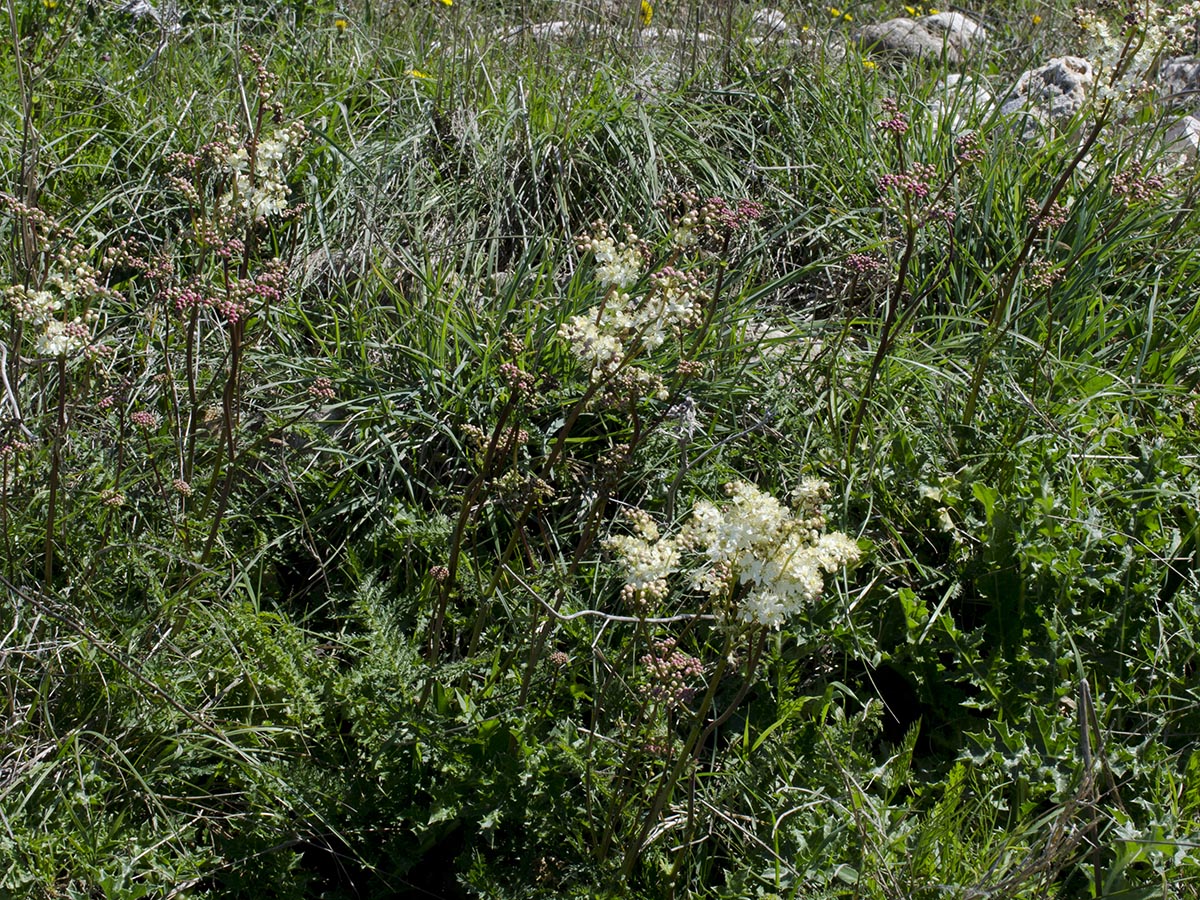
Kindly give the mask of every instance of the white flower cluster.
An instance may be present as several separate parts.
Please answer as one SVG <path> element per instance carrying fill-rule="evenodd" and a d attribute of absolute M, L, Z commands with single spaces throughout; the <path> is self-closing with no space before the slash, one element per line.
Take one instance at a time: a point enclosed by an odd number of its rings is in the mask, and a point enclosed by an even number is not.
<path fill-rule="evenodd" d="M 598 381 L 616 372 L 626 355 L 626 347 L 622 335 L 631 329 L 633 317 L 629 316 L 627 295 L 619 295 L 611 298 L 598 312 L 572 317 L 558 329 L 558 337 L 570 344 L 575 355 L 592 370 L 592 381 Z"/>
<path fill-rule="evenodd" d="M 39 356 L 73 356 L 91 346 L 90 325 L 96 320 L 96 313 L 90 312 L 84 317 L 76 317 L 70 321 L 64 321 L 57 316 L 74 300 L 97 293 L 95 271 L 81 265 L 74 273 L 79 280 L 64 277 L 56 272 L 47 277 L 41 289 L 32 289 L 22 285 L 12 285 L 4 290 L 4 300 L 17 319 L 26 325 L 41 330 L 26 332 L 33 341 Z M 71 262 L 64 257 L 60 262 Z"/>
<path fill-rule="evenodd" d="M 5 301 L 19 321 L 34 325 L 43 325 L 62 309 L 62 300 L 56 293 L 46 289 L 33 290 L 22 285 L 12 285 L 5 290 Z"/>
<path fill-rule="evenodd" d="M 595 279 L 601 287 L 611 287 L 621 290 L 629 288 L 638 280 L 648 255 L 646 244 L 635 236 L 631 227 L 626 224 L 624 239 L 619 241 L 611 236 L 606 223 L 598 222 L 593 225 L 593 233 L 580 238 L 577 245 L 581 251 L 592 253 L 596 264 Z"/>
<path fill-rule="evenodd" d="M 807 480 L 793 494 L 795 506 L 791 509 L 747 482 L 736 482 L 726 487 L 731 499 L 720 505 L 703 500 L 694 507 L 692 516 L 675 539 L 664 537 L 645 513 L 635 513 L 636 535 L 611 538 L 607 544 L 625 570 L 625 597 L 643 605 L 666 596 L 668 576 L 680 570 L 684 551 L 698 558 L 690 573 L 690 587 L 715 597 L 728 593 L 736 600 L 739 620 L 778 628 L 822 594 L 825 576 L 860 560 L 858 543 L 842 532 L 824 533 L 825 519 L 820 507 L 829 487 L 819 480 Z"/>
<path fill-rule="evenodd" d="M 295 149 L 302 144 L 306 136 L 304 127 L 298 123 L 275 131 L 271 138 L 259 142 L 256 146 L 252 163 L 249 149 L 244 144 L 232 149 L 225 162 L 234 176 L 231 191 L 221 200 L 225 208 L 241 208 L 257 222 L 284 211 L 287 207 L 286 164 Z"/>
<path fill-rule="evenodd" d="M 822 481 L 805 481 L 793 495 L 797 508 L 793 511 L 747 482 L 736 482 L 726 487 L 731 499 L 720 507 L 707 502 L 698 503 L 682 537 L 708 561 L 709 571 L 702 569 L 693 580 L 694 587 L 712 590 L 722 588 L 711 575 L 728 573 L 729 584 L 739 586 L 739 615 L 743 622 L 753 622 L 777 628 L 822 594 L 825 575 L 859 561 L 858 543 L 841 532 L 822 533 L 825 521 L 819 505 L 828 488 Z"/>
<path fill-rule="evenodd" d="M 72 356 L 82 351 L 89 345 L 90 333 L 87 327 L 79 317 L 70 322 L 63 322 L 56 319 L 48 321 L 44 332 L 37 338 L 35 346 L 38 354 L 44 356 Z"/>
<path fill-rule="evenodd" d="M 680 562 L 680 551 L 674 540 L 662 537 L 656 524 L 648 514 L 639 509 L 629 513 L 636 535 L 611 536 L 605 543 L 606 548 L 613 552 L 620 561 L 625 571 L 626 583 L 621 597 L 636 609 L 644 610 L 654 601 L 664 599 L 668 591 L 667 578 L 677 570 Z"/>
<path fill-rule="evenodd" d="M 571 345 L 572 351 L 591 371 L 591 379 L 594 383 L 607 380 L 625 367 L 640 350 L 654 351 L 669 339 L 697 326 L 702 320 L 707 295 L 702 291 L 700 279 L 695 273 L 685 272 L 666 266 L 650 275 L 644 288 L 633 294 L 623 289 L 634 285 L 649 254 L 646 244 L 627 230 L 626 239 L 618 245 L 609 235 L 607 226 L 597 222 L 593 234 L 580 239 L 579 249 L 593 253 L 599 263 L 596 274 L 597 282 L 610 288 L 602 302 L 586 314 L 572 317 L 559 328 L 559 337 Z M 660 381 L 647 374 L 640 381 L 643 387 L 655 387 L 649 393 L 660 393 Z"/>
<path fill-rule="evenodd" d="M 641 305 L 635 324 L 640 334 L 642 345 L 651 351 L 660 346 L 669 338 L 684 330 L 696 327 L 702 319 L 703 301 L 708 297 L 701 291 L 699 281 L 693 273 L 685 273 L 670 267 L 665 267 L 651 276 L 652 289 Z"/>
<path fill-rule="evenodd" d="M 694 223 L 681 223 L 672 230 L 670 237 L 672 245 L 678 249 L 683 250 L 691 249 L 699 244 L 700 238 Z"/>
<path fill-rule="evenodd" d="M 1114 33 L 1108 21 L 1097 8 L 1080 8 L 1075 11 L 1076 19 L 1085 36 L 1085 54 L 1092 63 L 1097 73 L 1096 101 L 1113 101 L 1119 114 L 1127 113 L 1130 100 L 1144 86 L 1163 55 L 1181 49 L 1181 42 L 1192 35 L 1196 23 L 1200 18 L 1200 2 L 1192 2 L 1172 8 L 1165 8 L 1153 3 L 1140 6 L 1122 21 L 1119 33 Z"/>

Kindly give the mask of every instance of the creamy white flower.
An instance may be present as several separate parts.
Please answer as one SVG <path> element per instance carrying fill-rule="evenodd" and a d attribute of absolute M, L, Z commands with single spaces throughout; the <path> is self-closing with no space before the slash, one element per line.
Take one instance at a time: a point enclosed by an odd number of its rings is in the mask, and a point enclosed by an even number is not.
<path fill-rule="evenodd" d="M 838 532 L 832 532 L 821 535 L 818 539 L 814 548 L 814 554 L 818 565 L 827 573 L 832 573 L 843 566 L 856 564 L 859 560 L 861 552 L 857 542 L 844 533 Z"/>
<path fill-rule="evenodd" d="M 746 596 L 739 611 L 739 617 L 743 622 L 761 624 L 771 628 L 779 629 L 790 615 L 791 611 L 788 604 L 779 595 L 767 590 L 753 591 Z"/>
<path fill-rule="evenodd" d="M 706 569 L 692 575 L 692 587 L 714 593 L 726 584 L 730 573 L 745 592 L 737 614 L 742 621 L 777 627 L 820 596 L 823 589 L 823 573 L 832 573 L 842 566 L 857 562 L 861 554 L 855 541 L 843 533 L 818 534 L 807 520 L 800 520 L 773 497 L 748 483 L 738 482 L 728 486 L 730 501 L 721 507 L 705 501 L 697 503 L 681 537 L 681 544 L 700 552 L 709 564 Z M 813 499 L 828 489 L 823 483 L 812 481 L 795 492 L 806 515 L 813 507 Z"/>
<path fill-rule="evenodd" d="M 38 325 L 44 324 L 62 309 L 62 302 L 59 296 L 48 290 L 31 290 L 22 285 L 13 285 L 5 290 L 5 300 L 13 310 L 18 319 L 29 324 Z"/>
<path fill-rule="evenodd" d="M 86 345 L 79 328 L 75 327 L 78 323 L 64 323 L 58 320 L 51 320 L 42 335 L 37 339 L 36 348 L 38 354 L 44 356 L 60 356 L 71 355 L 84 349 Z"/>
<path fill-rule="evenodd" d="M 696 503 L 688 521 L 676 539 L 664 537 L 647 513 L 636 511 L 630 515 L 637 535 L 612 537 L 606 543 L 625 570 L 624 596 L 639 603 L 666 596 L 669 578 L 684 566 L 685 554 L 697 554 L 700 562 L 687 576 L 687 586 L 715 598 L 733 589 L 739 604 L 735 614 L 740 621 L 778 628 L 819 598 L 824 588 L 824 576 L 859 561 L 861 555 L 857 542 L 842 532 L 820 533 L 811 527 L 811 519 L 801 519 L 768 494 L 746 482 L 735 482 L 726 487 L 730 499 L 721 505 L 702 500 Z M 812 480 L 795 493 L 812 513 L 812 498 L 827 491 L 827 485 Z"/>
<path fill-rule="evenodd" d="M 1132 101 L 1150 78 L 1160 60 L 1165 56 L 1182 50 L 1186 38 L 1200 15 L 1200 3 L 1193 2 L 1172 8 L 1149 3 L 1139 10 L 1136 24 L 1124 26 L 1116 35 L 1099 9 L 1076 9 L 1076 15 L 1084 36 L 1084 53 L 1096 69 L 1096 85 L 1093 96 L 1096 101 L 1109 104 L 1117 115 L 1122 116 L 1132 112 Z"/>
<path fill-rule="evenodd" d="M 677 571 L 680 561 L 680 552 L 671 539 L 648 540 L 637 536 L 623 535 L 609 538 L 606 545 L 617 557 L 625 572 L 626 583 L 635 589 L 640 590 L 665 578 Z"/>
<path fill-rule="evenodd" d="M 226 158 L 226 164 L 234 176 L 232 189 L 220 201 L 227 210 L 235 206 L 245 211 L 257 222 L 284 211 L 287 207 L 286 164 L 291 150 L 303 140 L 303 126 L 293 125 L 286 129 L 279 129 L 269 138 L 260 141 L 255 149 L 253 172 L 250 163 L 250 154 L 247 146 L 239 146 L 231 150 Z"/>
<path fill-rule="evenodd" d="M 278 214 L 287 208 L 287 190 L 285 185 L 279 182 L 264 179 L 257 187 L 247 187 L 242 196 L 242 206 L 256 221 L 260 221 L 272 215 Z"/>
<path fill-rule="evenodd" d="M 247 173 L 249 169 L 249 154 L 247 150 L 244 146 L 239 146 L 229 154 L 226 160 L 228 166 L 233 172 L 238 174 Z"/>
<path fill-rule="evenodd" d="M 670 236 L 671 243 L 678 249 L 687 249 L 696 246 L 699 242 L 699 237 L 696 231 L 693 227 L 685 226 L 681 226 L 674 229 Z"/>
<path fill-rule="evenodd" d="M 641 271 L 642 261 L 641 254 L 633 247 L 614 252 L 609 259 L 600 262 L 596 270 L 596 280 L 602 286 L 612 286 L 623 290 L 633 285 L 637 280 Z"/>
<path fill-rule="evenodd" d="M 591 370 L 592 383 L 601 383 L 621 371 L 625 387 L 631 388 L 629 395 L 652 396 L 665 400 L 669 395 L 660 374 L 637 364 L 637 357 L 653 351 L 702 322 L 703 303 L 708 299 L 700 289 L 701 277 L 665 266 L 649 273 L 643 284 L 638 285 L 650 254 L 649 245 L 626 226 L 622 240 L 614 238 L 605 223 L 595 223 L 592 233 L 579 238 L 578 249 L 591 255 L 595 263 L 593 278 L 605 291 L 603 300 L 586 314 L 572 317 L 559 328 L 558 337 L 571 345 L 572 352 Z"/>
<path fill-rule="evenodd" d="M 282 163 L 288 150 L 288 142 L 284 140 L 272 139 L 263 141 L 256 147 L 256 162 L 260 168 L 275 169 Z"/>

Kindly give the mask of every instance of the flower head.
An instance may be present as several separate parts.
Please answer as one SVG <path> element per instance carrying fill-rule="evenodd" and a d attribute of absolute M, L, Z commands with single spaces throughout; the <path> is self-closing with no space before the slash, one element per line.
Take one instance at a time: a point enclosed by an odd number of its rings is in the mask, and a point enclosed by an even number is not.
<path fill-rule="evenodd" d="M 689 680 L 701 676 L 703 668 L 700 660 L 677 649 L 677 642 L 669 637 L 654 644 L 651 652 L 644 655 L 639 659 L 646 681 L 642 688 L 648 695 L 670 707 L 681 705 L 690 701 L 696 692 L 688 685 Z"/>
<path fill-rule="evenodd" d="M 39 355 L 56 357 L 74 355 L 84 350 L 88 343 L 89 332 L 80 320 L 77 319 L 71 322 L 63 322 L 59 320 L 51 320 L 36 341 L 36 348 Z"/>
<path fill-rule="evenodd" d="M 660 535 L 657 525 L 649 515 L 640 510 L 634 510 L 628 515 L 636 534 L 610 537 L 605 543 L 606 548 L 613 552 L 625 573 L 625 586 L 622 591 L 622 598 L 638 612 L 648 611 L 651 604 L 664 598 L 668 592 L 667 578 L 678 568 L 680 560 L 679 550 L 674 540 Z"/>
<path fill-rule="evenodd" d="M 122 507 L 126 502 L 126 497 L 120 490 L 113 488 L 109 488 L 100 492 L 99 499 L 106 506 L 113 508 Z"/>
<path fill-rule="evenodd" d="M 812 480 L 803 482 L 794 495 L 796 507 L 790 510 L 773 497 L 747 482 L 734 482 L 726 487 L 731 499 L 721 507 L 703 500 L 695 507 L 679 541 L 698 552 L 711 564 L 711 574 L 702 568 L 693 578 L 693 584 L 720 591 L 730 584 L 737 585 L 739 619 L 776 628 L 822 594 L 824 575 L 859 561 L 858 544 L 843 533 L 822 534 L 825 519 L 818 506 L 829 489 L 822 481 Z"/>
<path fill-rule="evenodd" d="M 227 212 L 240 211 L 248 214 L 253 221 L 260 222 L 283 213 L 288 209 L 287 164 L 297 150 L 307 139 L 307 131 L 301 123 L 295 123 L 289 127 L 277 129 L 269 138 L 264 138 L 253 145 L 245 144 L 229 146 L 222 162 L 226 171 L 232 175 L 230 190 L 221 198 L 220 208 Z"/>

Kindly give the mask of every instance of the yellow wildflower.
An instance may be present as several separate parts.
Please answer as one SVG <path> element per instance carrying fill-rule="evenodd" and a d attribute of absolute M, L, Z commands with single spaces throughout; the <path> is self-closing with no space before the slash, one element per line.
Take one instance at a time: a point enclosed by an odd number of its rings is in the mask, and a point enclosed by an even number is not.
<path fill-rule="evenodd" d="M 843 13 L 842 19 L 847 22 L 852 21 L 852 16 L 849 12 Z"/>
<path fill-rule="evenodd" d="M 873 70 L 877 68 L 877 65 L 875 61 L 868 59 L 863 60 L 863 65 L 865 69 L 869 70 Z"/>
<path fill-rule="evenodd" d="M 439 3 L 444 6 L 449 7 L 453 5 L 453 0 L 435 0 Z"/>
<path fill-rule="evenodd" d="M 938 15 L 940 11 L 938 9 L 934 8 L 930 8 L 929 11 L 929 15 Z"/>
<path fill-rule="evenodd" d="M 1042 21 L 1042 17 L 1038 14 L 1034 14 L 1031 18 L 1032 24 L 1036 26 L 1036 25 L 1040 25 Z"/>
<path fill-rule="evenodd" d="M 428 74 L 420 70 L 414 69 L 409 69 L 404 73 L 409 76 L 420 79 L 429 79 L 430 77 Z"/>
<path fill-rule="evenodd" d="M 842 12 L 839 8 L 835 7 L 829 7 L 828 11 L 831 17 L 836 18 L 841 18 Z"/>
<path fill-rule="evenodd" d="M 349 25 L 349 21 L 344 18 L 337 18 L 334 22 L 335 27 L 339 33 L 344 33 Z"/>

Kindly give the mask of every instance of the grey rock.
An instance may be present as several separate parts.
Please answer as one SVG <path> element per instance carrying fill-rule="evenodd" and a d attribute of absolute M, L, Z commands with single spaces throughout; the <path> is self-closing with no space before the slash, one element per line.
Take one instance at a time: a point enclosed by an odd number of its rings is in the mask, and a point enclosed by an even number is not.
<path fill-rule="evenodd" d="M 124 0 L 117 8 L 117 12 L 129 15 L 136 19 L 148 18 L 173 34 L 180 30 L 181 11 L 174 0 L 168 0 L 161 11 L 147 0 Z"/>
<path fill-rule="evenodd" d="M 945 129 L 955 132 L 963 130 L 972 118 L 982 118 L 984 113 L 994 105 L 994 98 L 990 90 L 973 79 L 956 73 L 950 73 L 938 85 L 930 103 L 930 112 L 939 129 Z"/>
<path fill-rule="evenodd" d="M 1051 59 L 1046 65 L 1023 73 L 1001 107 L 1001 114 L 1024 116 L 1023 135 L 1028 138 L 1035 134 L 1040 127 L 1065 121 L 1075 114 L 1083 104 L 1095 79 L 1091 63 L 1084 58 L 1069 56 Z"/>
<path fill-rule="evenodd" d="M 944 12 L 914 20 L 902 17 L 868 25 L 861 29 L 858 36 L 862 46 L 877 53 L 907 59 L 945 60 L 952 64 L 960 63 L 968 51 L 986 42 L 986 29 L 962 13 Z"/>
<path fill-rule="evenodd" d="M 1200 58 L 1186 56 L 1167 59 L 1160 64 L 1158 72 L 1159 95 L 1168 106 L 1193 109 L 1200 108 Z"/>
<path fill-rule="evenodd" d="M 1194 164 L 1200 151 L 1200 119 L 1193 116 L 1186 116 L 1170 127 L 1166 134 L 1164 144 L 1165 153 L 1169 162 L 1177 162 L 1181 164 Z"/>
<path fill-rule="evenodd" d="M 532 24 L 528 29 L 535 39 L 568 39 L 575 36 L 578 32 L 578 27 L 575 23 L 563 20 L 557 20 Z"/>
<path fill-rule="evenodd" d="M 160 18 L 157 8 L 145 0 L 126 0 L 126 2 L 121 3 L 117 11 L 138 18 L 149 17 L 157 22 Z"/>
<path fill-rule="evenodd" d="M 898 18 L 867 25 L 859 33 L 859 40 L 865 49 L 874 53 L 906 59 L 936 59 L 944 57 L 946 61 L 955 64 L 961 62 L 961 53 L 942 36 L 933 34 L 917 21 L 906 18 Z"/>
<path fill-rule="evenodd" d="M 946 43 L 954 47 L 962 53 L 986 43 L 987 33 L 983 26 L 959 12 L 940 12 L 935 14 L 923 17 L 916 21 L 932 34 L 943 36 Z"/>
<path fill-rule="evenodd" d="M 495 36 L 505 41 L 516 41 L 524 36 L 538 42 L 568 41 L 574 38 L 594 34 L 599 28 L 593 23 L 554 20 L 534 23 L 525 26 L 513 27 L 506 26 L 496 29 Z"/>
<path fill-rule="evenodd" d="M 704 32 L 694 32 L 673 28 L 660 28 L 653 26 L 641 30 L 640 34 L 643 44 L 648 45 L 658 43 L 665 43 L 682 44 L 694 41 L 698 44 L 702 45 L 716 42 L 716 37 Z"/>
<path fill-rule="evenodd" d="M 776 9 L 767 7 L 755 11 L 751 19 L 750 28 L 753 33 L 761 37 L 781 37 L 786 35 L 790 30 L 784 13 Z"/>
<path fill-rule="evenodd" d="M 824 61 L 823 65 L 831 65 L 840 62 L 845 58 L 847 50 L 844 40 L 838 35 L 817 35 L 805 34 L 801 36 L 784 37 L 776 35 L 762 37 L 753 35 L 748 36 L 751 43 L 762 48 L 785 49 L 795 56 Z"/>

